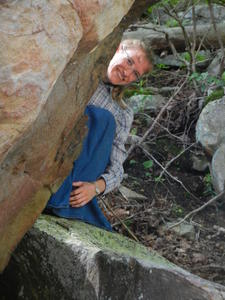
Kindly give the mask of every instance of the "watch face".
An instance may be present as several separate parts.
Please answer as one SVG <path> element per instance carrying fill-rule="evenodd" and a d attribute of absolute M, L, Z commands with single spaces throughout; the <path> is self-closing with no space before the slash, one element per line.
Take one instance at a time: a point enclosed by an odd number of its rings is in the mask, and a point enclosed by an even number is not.
<path fill-rule="evenodd" d="M 98 187 L 96 187 L 95 191 L 96 189 L 96 194 L 99 195 L 100 193 L 100 191 Z"/>

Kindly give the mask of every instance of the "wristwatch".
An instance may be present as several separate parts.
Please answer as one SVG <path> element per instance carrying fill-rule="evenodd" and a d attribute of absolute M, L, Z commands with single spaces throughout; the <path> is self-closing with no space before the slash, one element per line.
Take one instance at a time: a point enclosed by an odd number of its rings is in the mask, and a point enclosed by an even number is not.
<path fill-rule="evenodd" d="M 99 188 L 100 187 L 98 187 L 96 182 L 93 182 L 95 186 L 95 190 L 96 194 L 97 195 L 101 194 L 101 192 Z"/>

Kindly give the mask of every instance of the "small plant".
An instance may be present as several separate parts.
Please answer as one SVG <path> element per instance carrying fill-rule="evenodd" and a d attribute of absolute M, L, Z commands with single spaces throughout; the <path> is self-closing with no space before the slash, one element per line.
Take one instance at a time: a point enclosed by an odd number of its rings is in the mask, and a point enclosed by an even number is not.
<path fill-rule="evenodd" d="M 209 173 L 207 173 L 203 179 L 204 184 L 205 186 L 204 195 L 215 195 L 215 193 L 213 189 L 212 180 L 211 174 Z"/>
<path fill-rule="evenodd" d="M 132 158 L 129 162 L 130 165 L 133 165 L 137 163 L 137 161 L 133 159 Z"/>
<path fill-rule="evenodd" d="M 136 135 L 137 133 L 137 128 L 135 127 L 133 128 L 132 128 L 131 132 L 130 130 L 131 135 Z"/>
<path fill-rule="evenodd" d="M 183 207 L 179 206 L 181 205 L 175 204 L 172 206 L 172 213 L 178 217 L 182 217 L 184 215 L 184 211 Z"/>
<path fill-rule="evenodd" d="M 159 183 L 165 181 L 164 177 L 163 179 L 162 176 L 158 176 L 154 178 L 155 183 Z"/>
<path fill-rule="evenodd" d="M 156 64 L 156 68 L 164 70 L 169 69 L 169 65 L 168 67 L 166 64 L 160 63 L 158 64 Z"/>
<path fill-rule="evenodd" d="M 143 163 L 144 169 L 146 170 L 145 175 L 146 177 L 150 178 L 152 176 L 152 172 L 153 162 L 152 160 L 148 160 L 144 162 Z"/>
<path fill-rule="evenodd" d="M 149 172 L 145 172 L 145 176 L 147 177 L 151 177 L 152 174 Z"/>
<path fill-rule="evenodd" d="M 145 169 L 151 169 L 153 166 L 153 161 L 152 160 L 148 160 L 144 162 L 143 161 L 143 165 Z"/>
<path fill-rule="evenodd" d="M 168 19 L 165 25 L 167 25 L 165 26 L 170 28 L 173 27 L 178 27 L 179 25 L 178 21 L 172 18 L 170 19 Z"/>
<path fill-rule="evenodd" d="M 218 86 L 223 85 L 224 85 L 224 81 L 220 79 L 219 79 L 215 76 L 210 75 L 208 72 L 204 72 L 200 73 L 196 72 L 193 72 L 189 77 L 189 81 L 190 81 L 194 80 L 200 84 L 201 91 L 204 92 L 207 90 L 208 86 L 213 84 Z"/>

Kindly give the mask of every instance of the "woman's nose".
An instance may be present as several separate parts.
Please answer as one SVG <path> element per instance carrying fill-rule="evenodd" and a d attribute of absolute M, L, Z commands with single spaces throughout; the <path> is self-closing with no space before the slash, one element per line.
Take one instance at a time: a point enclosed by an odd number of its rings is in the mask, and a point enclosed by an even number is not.
<path fill-rule="evenodd" d="M 133 74 L 133 70 L 132 67 L 127 67 L 124 71 L 124 75 L 127 77 L 129 77 Z"/>

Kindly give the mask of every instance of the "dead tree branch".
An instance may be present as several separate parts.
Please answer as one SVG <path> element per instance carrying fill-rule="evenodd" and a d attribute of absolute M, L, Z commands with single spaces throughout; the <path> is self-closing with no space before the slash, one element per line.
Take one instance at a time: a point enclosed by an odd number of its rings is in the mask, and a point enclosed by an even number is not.
<path fill-rule="evenodd" d="M 202 210 L 209 205 L 216 201 L 220 199 L 225 195 L 225 191 L 222 192 L 209 200 L 209 201 L 203 204 L 203 205 L 187 214 L 183 219 L 176 223 L 168 227 L 168 229 L 170 229 L 179 225 L 184 222 L 184 221 L 192 216 Z"/>

